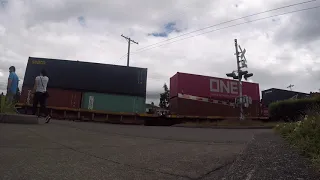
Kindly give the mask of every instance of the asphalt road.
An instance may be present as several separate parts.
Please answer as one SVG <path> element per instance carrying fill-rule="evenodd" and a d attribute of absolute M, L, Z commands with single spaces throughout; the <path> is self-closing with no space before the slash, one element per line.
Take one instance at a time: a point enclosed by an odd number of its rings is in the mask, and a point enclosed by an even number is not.
<path fill-rule="evenodd" d="M 246 149 L 248 142 L 252 143 L 253 137 L 263 134 L 272 134 L 271 130 L 243 130 L 205 129 L 173 127 L 156 127 L 102 124 L 96 123 L 61 121 L 53 121 L 49 124 L 31 125 L 7 124 L 0 124 L 0 180 L 19 179 L 48 179 L 73 179 L 82 180 L 95 179 L 99 180 L 106 179 L 114 180 L 121 179 L 153 180 L 162 179 L 166 180 L 201 179 L 223 179 L 228 171 L 232 171 L 232 166 Z"/>

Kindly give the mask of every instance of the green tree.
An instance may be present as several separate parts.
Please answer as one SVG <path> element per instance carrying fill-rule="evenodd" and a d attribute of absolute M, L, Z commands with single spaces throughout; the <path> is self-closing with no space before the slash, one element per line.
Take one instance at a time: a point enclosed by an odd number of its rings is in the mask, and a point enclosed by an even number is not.
<path fill-rule="evenodd" d="M 165 83 L 163 87 L 164 91 L 164 92 L 160 94 L 160 101 L 159 105 L 161 108 L 168 109 L 169 107 L 169 102 L 170 96 L 169 98 L 170 92 L 170 91 L 167 85 Z"/>

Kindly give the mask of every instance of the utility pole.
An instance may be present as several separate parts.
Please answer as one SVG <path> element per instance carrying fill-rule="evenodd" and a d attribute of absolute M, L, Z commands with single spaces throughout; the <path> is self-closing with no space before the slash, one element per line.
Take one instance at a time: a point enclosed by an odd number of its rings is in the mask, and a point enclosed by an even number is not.
<path fill-rule="evenodd" d="M 240 99 L 240 120 L 244 120 L 243 113 L 242 98 L 242 86 L 241 77 L 239 75 L 241 70 L 240 66 L 239 55 L 238 46 L 237 39 L 234 40 L 235 44 L 236 56 L 237 64 L 238 80 L 239 97 Z"/>
<path fill-rule="evenodd" d="M 294 87 L 294 85 L 290 84 L 287 88 L 291 89 L 289 90 L 292 91 L 292 87 Z"/>
<path fill-rule="evenodd" d="M 131 42 L 136 43 L 134 44 L 138 44 L 138 42 L 136 42 L 130 38 L 123 35 L 120 35 L 128 41 L 128 47 L 127 62 L 127 66 L 129 67 L 130 52 L 130 46 Z"/>
<path fill-rule="evenodd" d="M 240 46 L 240 44 L 239 46 L 236 38 L 235 41 L 234 39 L 236 54 L 235 52 L 237 65 L 237 70 L 236 70 L 231 73 L 226 73 L 227 77 L 232 77 L 233 79 L 237 79 L 238 81 L 239 97 L 236 98 L 236 104 L 238 104 L 240 108 L 240 120 L 244 120 L 243 109 L 243 104 L 248 102 L 249 101 L 247 95 L 245 98 L 246 98 L 246 102 L 244 102 L 245 100 L 243 95 L 242 92 L 242 81 L 241 83 L 242 77 L 244 77 L 246 81 L 248 78 L 253 76 L 253 73 L 248 73 L 248 71 L 243 71 L 240 69 L 249 67 L 246 65 L 247 61 L 245 57 L 246 50 L 244 49 L 242 50 Z M 235 73 L 236 71 L 237 73 L 237 74 Z"/>

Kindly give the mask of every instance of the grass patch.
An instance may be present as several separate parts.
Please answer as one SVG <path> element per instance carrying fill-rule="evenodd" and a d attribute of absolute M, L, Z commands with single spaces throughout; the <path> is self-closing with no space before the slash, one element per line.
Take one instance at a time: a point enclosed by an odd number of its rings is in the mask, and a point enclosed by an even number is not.
<path fill-rule="evenodd" d="M 6 96 L 0 96 L 0 114 L 6 113 L 9 114 L 16 114 L 15 103 L 7 103 Z"/>
<path fill-rule="evenodd" d="M 300 150 L 303 155 L 306 156 L 311 159 L 311 160 L 317 167 L 320 172 L 320 113 L 311 113 L 313 114 L 308 114 L 305 118 L 300 121 L 280 124 L 275 127 L 275 131 L 282 135 L 284 138 L 286 140 L 292 145 Z"/>

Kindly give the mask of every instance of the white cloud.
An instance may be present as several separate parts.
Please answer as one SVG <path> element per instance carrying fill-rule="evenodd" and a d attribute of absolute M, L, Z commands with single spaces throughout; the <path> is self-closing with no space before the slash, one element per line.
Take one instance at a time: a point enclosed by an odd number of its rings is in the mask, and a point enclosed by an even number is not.
<path fill-rule="evenodd" d="M 155 101 L 164 83 L 169 83 L 169 78 L 177 72 L 184 72 L 224 77 L 226 73 L 236 68 L 234 52 L 234 38 L 237 38 L 242 47 L 247 49 L 249 71 L 255 72 L 252 81 L 260 83 L 260 89 L 265 89 L 273 87 L 285 88 L 290 84 L 295 84 L 295 90 L 308 92 L 319 89 L 319 70 L 315 66 L 320 59 L 318 54 L 319 34 L 312 25 L 319 14 L 318 9 L 259 21 L 217 31 L 152 49 L 138 53 L 133 53 L 138 49 L 166 39 L 166 38 L 148 36 L 148 34 L 162 30 L 166 23 L 175 22 L 177 28 L 182 31 L 169 34 L 169 38 L 204 27 L 247 15 L 290 4 L 301 2 L 297 0 L 273 0 L 267 1 L 257 0 L 253 1 L 249 0 L 191 1 L 124 0 L 113 1 L 109 0 L 57 0 L 49 1 L 35 0 L 31 1 L 17 0 L 9 2 L 4 6 L 0 6 L 0 74 L 0 83 L 6 83 L 7 70 L 10 65 L 15 65 L 18 69 L 18 76 L 23 78 L 28 56 L 68 59 L 126 65 L 126 57 L 119 58 L 126 54 L 127 48 L 126 41 L 119 35 L 123 34 L 130 37 L 139 42 L 139 45 L 132 45 L 131 66 L 148 67 L 148 101 Z M 248 18 L 202 31 L 207 32 L 215 29 L 272 15 L 278 12 L 271 12 Z M 300 5 L 300 8 L 309 7 L 320 5 L 317 1 L 311 4 Z M 78 17 L 83 17 L 85 25 L 79 22 Z M 292 7 L 287 10 L 299 9 L 299 7 Z M 279 14 L 287 11 L 280 9 Z"/>

